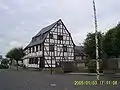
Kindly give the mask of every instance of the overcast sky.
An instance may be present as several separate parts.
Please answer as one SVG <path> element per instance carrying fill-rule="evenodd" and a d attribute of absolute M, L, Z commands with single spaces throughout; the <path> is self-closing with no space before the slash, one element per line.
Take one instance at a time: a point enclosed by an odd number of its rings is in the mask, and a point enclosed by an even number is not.
<path fill-rule="evenodd" d="M 90 32 L 94 32 L 93 12 L 92 4 L 92 0 L 0 0 L 0 54 L 4 54 L 3 55 L 12 48 L 15 47 L 21 46 L 25 47 L 30 41 L 32 37 L 44 27 L 58 20 L 58 19 L 62 19 L 64 23 L 72 35 L 75 44 L 82 43 L 83 43 L 87 33 Z M 96 4 L 97 12 L 98 23 L 99 27 L 98 28 L 99 30 L 104 32 L 113 27 L 120 21 L 120 0 L 96 0 Z"/>

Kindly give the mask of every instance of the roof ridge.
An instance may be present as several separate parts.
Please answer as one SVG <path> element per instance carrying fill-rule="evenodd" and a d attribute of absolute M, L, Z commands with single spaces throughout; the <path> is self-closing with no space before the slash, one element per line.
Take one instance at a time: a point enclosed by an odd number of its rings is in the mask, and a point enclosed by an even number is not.
<path fill-rule="evenodd" d="M 41 43 L 43 42 L 47 34 L 46 32 L 50 31 L 56 24 L 60 21 L 63 23 L 61 19 L 60 19 L 55 22 L 43 28 L 34 36 L 33 35 L 31 42 L 26 46 L 28 47 L 36 44 Z M 33 43 L 34 40 L 32 39 L 36 38 L 39 37 L 39 42 L 37 38 L 37 41 L 36 41 Z M 42 37 L 42 35 L 43 35 L 43 36 Z"/>
<path fill-rule="evenodd" d="M 40 30 L 34 37 L 36 37 L 40 35 L 45 33 L 53 28 L 57 23 L 58 22 L 63 20 L 60 19 L 58 20 L 57 21 L 53 23 L 48 25 Z"/>

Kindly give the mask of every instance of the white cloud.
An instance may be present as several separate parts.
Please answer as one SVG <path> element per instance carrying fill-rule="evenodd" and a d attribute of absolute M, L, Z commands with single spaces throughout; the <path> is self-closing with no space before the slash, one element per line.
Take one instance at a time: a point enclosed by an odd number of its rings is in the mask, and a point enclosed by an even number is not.
<path fill-rule="evenodd" d="M 9 10 L 10 9 L 7 5 L 3 4 L 0 4 L 0 8 L 5 10 Z"/>
<path fill-rule="evenodd" d="M 31 40 L 32 36 L 36 34 L 40 29 L 49 24 L 61 18 L 70 32 L 73 37 L 73 39 L 75 42 L 76 43 L 82 43 L 84 39 L 86 36 L 87 32 L 94 32 L 93 11 L 92 4 L 92 0 L 0 0 L 0 12 L 2 12 L 0 16 L 1 17 L 0 19 L 1 23 L 0 28 L 1 32 L 0 33 L 3 37 L 2 36 L 3 40 L 5 37 L 6 42 L 2 40 L 0 40 L 0 42 L 4 42 L 1 44 L 0 45 L 0 50 L 3 52 L 5 52 L 12 47 L 19 46 L 23 45 L 23 46 Z M 120 18 L 120 9 L 119 11 L 120 5 L 120 0 L 95 0 L 96 2 L 97 13 L 98 21 L 98 30 L 105 31 L 112 27 L 114 27 L 118 22 Z M 5 50 L 3 49 L 6 48 Z"/>
<path fill-rule="evenodd" d="M 22 45 L 20 42 L 16 41 L 11 41 L 9 45 L 9 47 L 13 48 L 16 47 L 21 47 Z"/>

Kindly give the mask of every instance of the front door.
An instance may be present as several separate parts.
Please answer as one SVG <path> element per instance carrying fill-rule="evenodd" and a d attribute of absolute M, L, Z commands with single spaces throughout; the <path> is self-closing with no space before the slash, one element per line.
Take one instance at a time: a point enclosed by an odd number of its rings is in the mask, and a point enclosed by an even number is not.
<path fill-rule="evenodd" d="M 45 64 L 44 59 L 44 57 L 40 57 L 39 69 L 40 68 L 44 68 Z"/>

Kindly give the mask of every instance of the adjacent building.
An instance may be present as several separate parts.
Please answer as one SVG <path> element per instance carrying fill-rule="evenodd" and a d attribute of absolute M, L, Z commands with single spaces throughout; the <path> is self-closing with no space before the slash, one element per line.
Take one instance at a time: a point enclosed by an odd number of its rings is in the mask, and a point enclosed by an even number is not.
<path fill-rule="evenodd" d="M 75 46 L 75 62 L 77 65 L 77 66 L 81 67 L 85 67 L 86 64 L 88 60 L 89 56 L 86 54 L 83 46 Z"/>
<path fill-rule="evenodd" d="M 0 55 L 0 65 L 2 61 L 2 55 Z"/>
<path fill-rule="evenodd" d="M 25 66 L 30 67 L 38 68 L 51 67 L 51 66 L 54 67 L 60 67 L 64 61 L 64 63 L 67 62 L 74 62 L 75 58 L 75 54 L 74 56 L 75 50 L 75 45 L 71 36 L 71 34 L 68 30 L 64 24 L 61 19 L 48 26 L 44 28 L 33 37 L 32 38 L 31 42 L 26 46 L 24 50 L 26 54 L 24 58 L 24 62 Z"/>

